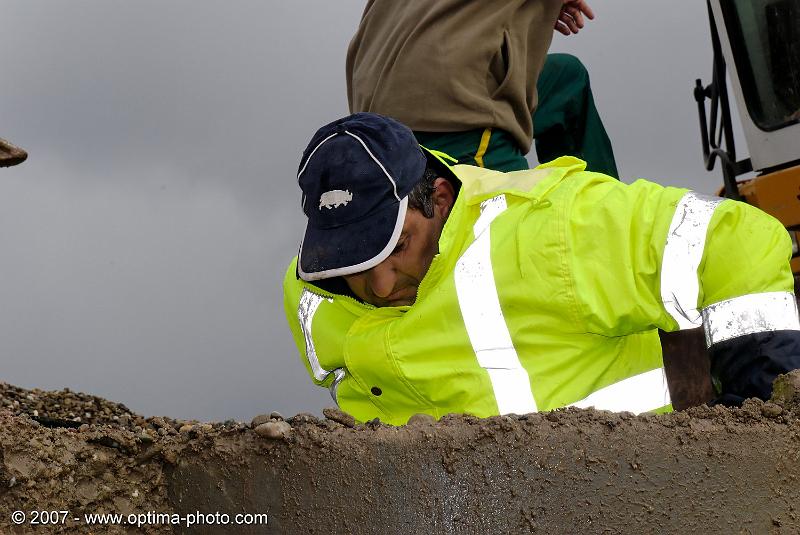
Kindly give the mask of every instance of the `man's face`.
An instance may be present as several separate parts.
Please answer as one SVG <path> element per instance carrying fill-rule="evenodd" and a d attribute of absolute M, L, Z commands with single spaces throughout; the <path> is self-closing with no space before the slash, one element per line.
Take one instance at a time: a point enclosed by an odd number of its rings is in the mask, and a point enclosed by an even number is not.
<path fill-rule="evenodd" d="M 438 252 L 438 242 L 444 223 L 434 214 L 434 218 L 427 218 L 418 210 L 408 209 L 401 235 L 394 250 L 383 262 L 364 272 L 343 277 L 351 290 L 359 299 L 378 307 L 409 305 L 413 304 L 416 298 L 418 287 L 427 272 L 434 257 Z"/>
<path fill-rule="evenodd" d="M 436 180 L 433 196 L 434 206 L 434 216 L 428 219 L 420 211 L 413 209 L 407 210 L 402 232 L 395 249 L 384 261 L 367 271 L 343 277 L 354 294 L 363 301 L 379 307 L 410 305 L 415 302 L 419 285 L 427 272 L 434 257 L 438 252 L 438 241 L 454 201 L 455 195 L 451 184 L 442 178 Z"/>

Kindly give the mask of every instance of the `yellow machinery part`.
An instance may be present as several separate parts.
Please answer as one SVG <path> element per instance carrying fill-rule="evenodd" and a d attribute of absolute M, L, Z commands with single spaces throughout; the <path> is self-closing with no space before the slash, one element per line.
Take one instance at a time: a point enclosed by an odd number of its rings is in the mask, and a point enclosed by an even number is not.
<path fill-rule="evenodd" d="M 789 231 L 793 238 L 793 244 L 800 242 L 800 165 L 763 175 L 753 179 L 739 183 L 739 191 L 747 203 L 757 207 L 778 219 Z M 796 251 L 791 261 L 792 272 L 800 276 L 800 257 Z"/>
<path fill-rule="evenodd" d="M 787 227 L 800 226 L 800 174 L 800 165 L 763 175 L 751 180 L 740 183 L 739 188 L 740 193 L 745 199 L 747 203 L 755 206 L 775 217 Z"/>

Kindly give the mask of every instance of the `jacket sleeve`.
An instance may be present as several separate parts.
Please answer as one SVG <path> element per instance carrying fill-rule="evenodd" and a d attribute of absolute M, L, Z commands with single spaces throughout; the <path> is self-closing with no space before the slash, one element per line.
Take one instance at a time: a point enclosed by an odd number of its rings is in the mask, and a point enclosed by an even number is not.
<path fill-rule="evenodd" d="M 338 386 L 345 376 L 344 349 L 345 335 L 356 316 L 340 303 L 336 303 L 330 294 L 318 288 L 309 288 L 296 277 L 296 257 L 290 265 L 286 272 L 283 285 L 284 297 L 284 309 L 287 321 L 301 360 L 314 383 L 329 389 L 333 398 L 337 402 L 337 392 Z"/>
<path fill-rule="evenodd" d="M 702 263 L 698 274 L 702 290 L 699 299 L 700 314 L 710 355 L 712 378 L 722 403 L 737 404 L 749 397 L 769 398 L 772 392 L 772 383 L 778 375 L 800 367 L 800 326 L 794 289 L 794 279 L 790 268 L 791 242 L 788 233 L 780 222 L 754 207 L 734 201 L 727 200 L 718 204 L 709 222 Z"/>
<path fill-rule="evenodd" d="M 775 376 L 800 367 L 800 328 L 790 266 L 791 244 L 787 231 L 778 221 L 758 209 L 740 202 L 711 197 L 676 188 L 667 188 L 642 180 L 629 185 L 613 183 L 597 175 L 578 182 L 572 208 L 566 216 L 567 242 L 575 257 L 571 268 L 575 281 L 576 299 L 587 322 L 586 330 L 607 336 L 619 336 L 656 328 L 669 331 L 703 326 L 711 360 L 712 378 L 723 402 L 736 403 L 747 397 L 769 398 Z"/>

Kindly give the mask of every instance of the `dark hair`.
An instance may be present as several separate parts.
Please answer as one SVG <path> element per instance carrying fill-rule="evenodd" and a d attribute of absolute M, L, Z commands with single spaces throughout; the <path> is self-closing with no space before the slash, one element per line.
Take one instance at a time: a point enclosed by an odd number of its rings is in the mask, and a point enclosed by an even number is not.
<path fill-rule="evenodd" d="M 434 204 L 432 195 L 435 190 L 434 182 L 440 176 L 437 172 L 428 166 L 419 182 L 414 187 L 408 196 L 408 208 L 418 210 L 427 218 L 432 218 L 434 214 Z"/>

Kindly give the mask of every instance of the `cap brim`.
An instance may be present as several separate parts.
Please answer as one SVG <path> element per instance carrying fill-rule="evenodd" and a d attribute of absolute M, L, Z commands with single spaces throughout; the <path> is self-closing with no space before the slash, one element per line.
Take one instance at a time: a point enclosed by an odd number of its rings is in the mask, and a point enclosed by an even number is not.
<path fill-rule="evenodd" d="M 306 281 L 312 281 L 353 274 L 368 270 L 385 260 L 392 252 L 400 237 L 407 212 L 408 197 L 404 197 L 400 202 L 381 209 L 363 219 L 351 224 L 329 229 L 320 229 L 308 225 L 300 249 L 297 267 L 300 278 Z"/>

